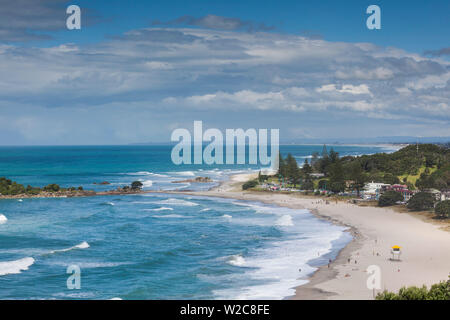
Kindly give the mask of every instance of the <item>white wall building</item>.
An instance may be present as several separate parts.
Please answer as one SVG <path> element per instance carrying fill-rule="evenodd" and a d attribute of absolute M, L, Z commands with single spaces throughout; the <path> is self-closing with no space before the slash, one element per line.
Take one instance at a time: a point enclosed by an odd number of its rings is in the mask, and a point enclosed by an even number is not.
<path fill-rule="evenodd" d="M 381 191 L 382 187 L 386 187 L 390 185 L 389 184 L 381 183 L 377 183 L 372 181 L 372 182 L 365 184 L 362 194 L 364 199 L 378 199 Z"/>

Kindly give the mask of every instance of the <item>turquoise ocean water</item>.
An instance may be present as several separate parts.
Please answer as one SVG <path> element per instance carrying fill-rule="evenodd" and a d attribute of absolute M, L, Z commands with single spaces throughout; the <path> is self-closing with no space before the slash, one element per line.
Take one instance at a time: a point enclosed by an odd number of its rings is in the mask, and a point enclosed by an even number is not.
<path fill-rule="evenodd" d="M 294 287 L 306 282 L 316 267 L 334 257 L 351 238 L 344 228 L 319 220 L 305 210 L 295 210 L 256 203 L 224 199 L 166 194 L 143 194 L 141 195 L 109 196 L 82 198 L 0 200 L 0 299 L 282 299 L 294 293 Z M 176 184 L 171 182 L 199 176 L 210 176 L 217 182 L 226 179 L 230 174 L 258 170 L 257 166 L 242 165 L 238 166 L 175 166 L 170 159 L 171 146 L 77 146 L 73 147 L 0 147 L 0 174 L 25 185 L 42 186 L 53 182 L 64 186 L 82 186 L 86 189 L 105 190 L 128 184 L 135 180 L 142 181 L 145 189 L 162 190 L 186 189 L 193 190 L 208 189 L 216 184 Z M 392 148 L 377 146 L 333 146 L 342 155 L 355 155 L 394 151 Z M 315 151 L 321 152 L 322 146 L 281 146 L 282 154 L 292 153 L 300 164 Z M 81 290 L 67 289 L 67 267 L 71 265 L 78 265 L 81 271 Z M 93 184 L 107 180 L 111 185 Z"/>

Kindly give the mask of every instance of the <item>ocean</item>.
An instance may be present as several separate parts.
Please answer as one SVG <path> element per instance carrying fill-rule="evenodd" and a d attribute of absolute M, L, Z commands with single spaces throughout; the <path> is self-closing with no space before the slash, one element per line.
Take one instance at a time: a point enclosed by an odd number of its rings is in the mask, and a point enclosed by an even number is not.
<path fill-rule="evenodd" d="M 247 201 L 158 193 L 153 194 L 101 196 L 81 198 L 25 199 L 0 200 L 0 299 L 282 299 L 294 294 L 294 287 L 305 283 L 318 266 L 333 258 L 352 239 L 345 227 L 337 226 L 317 218 L 306 210 L 296 210 Z M 56 183 L 63 187 L 77 186 L 98 191 L 113 189 L 139 179 L 147 190 L 204 190 L 212 187 L 232 174 L 259 170 L 258 166 L 174 165 L 170 159 L 171 146 L 57 146 L 51 147 L 0 147 L 0 175 L 26 185 L 39 186 Z M 381 146 L 340 146 L 332 146 L 342 156 L 394 151 L 395 147 Z M 300 164 L 315 151 L 322 152 L 322 146 L 304 145 L 280 146 L 281 154 L 292 153 Z M 74 265 L 80 269 L 80 289 L 69 289 L 67 268 Z M 213 183 L 172 183 L 198 176 L 207 176 L 213 178 Z M 106 180 L 110 185 L 99 185 Z"/>

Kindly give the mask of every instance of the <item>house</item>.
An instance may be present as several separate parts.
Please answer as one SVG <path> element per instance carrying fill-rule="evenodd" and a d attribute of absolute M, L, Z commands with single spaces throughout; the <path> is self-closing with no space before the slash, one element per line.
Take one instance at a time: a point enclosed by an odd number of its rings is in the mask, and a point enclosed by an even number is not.
<path fill-rule="evenodd" d="M 407 185 L 393 184 L 395 185 L 388 186 L 383 188 L 384 190 L 382 191 L 395 191 L 401 193 L 405 202 L 409 201 L 414 194 L 418 192 L 416 191 L 412 191 L 408 189 Z"/>

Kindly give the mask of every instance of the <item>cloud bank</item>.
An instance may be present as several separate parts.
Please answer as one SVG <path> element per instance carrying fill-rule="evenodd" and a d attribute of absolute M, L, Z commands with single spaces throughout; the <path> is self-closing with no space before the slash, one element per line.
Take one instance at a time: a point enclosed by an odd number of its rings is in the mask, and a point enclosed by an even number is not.
<path fill-rule="evenodd" d="M 209 16 L 199 19 L 183 18 L 181 22 L 198 28 L 155 27 L 130 31 L 122 35 L 100 43 L 80 46 L 68 43 L 49 48 L 25 47 L 8 44 L 0 45 L 0 121 L 3 139 L 20 143 L 120 143 L 169 140 L 171 128 L 200 120 L 217 127 L 253 127 L 282 128 L 281 134 L 289 135 L 300 132 L 307 137 L 405 135 L 450 135 L 450 64 L 437 56 L 429 57 L 414 54 L 395 48 L 378 47 L 369 43 L 332 42 L 308 37 L 267 32 L 240 32 L 241 20 Z"/>

